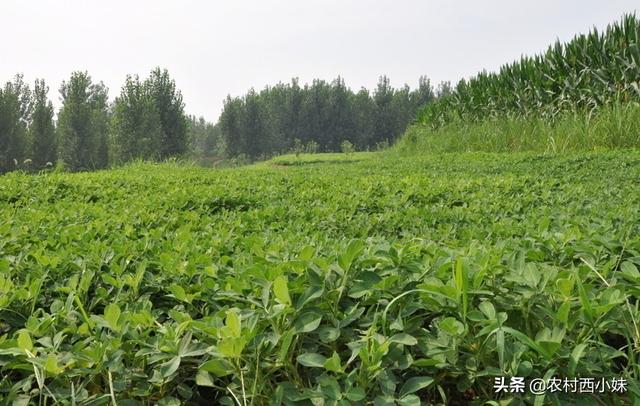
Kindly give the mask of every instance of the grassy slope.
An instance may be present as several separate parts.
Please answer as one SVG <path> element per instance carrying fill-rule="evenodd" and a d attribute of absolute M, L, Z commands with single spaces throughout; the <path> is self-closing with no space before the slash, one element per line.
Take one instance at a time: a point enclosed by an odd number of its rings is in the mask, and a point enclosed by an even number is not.
<path fill-rule="evenodd" d="M 570 113 L 560 117 L 553 123 L 537 118 L 501 118 L 489 119 L 479 122 L 470 122 L 456 121 L 435 130 L 425 125 L 413 125 L 392 148 L 404 155 L 418 153 L 483 151 L 488 152 L 520 152 L 525 151 L 547 153 L 556 153 L 603 150 L 619 148 L 637 148 L 640 144 L 640 107 L 636 102 L 622 105 L 618 104 L 598 108 L 590 112 Z"/>
<path fill-rule="evenodd" d="M 373 159 L 380 156 L 380 154 L 375 152 L 359 152 L 350 154 L 338 153 L 324 153 L 308 154 L 306 153 L 297 155 L 293 154 L 287 154 L 276 157 L 271 160 L 264 163 L 268 166 L 278 165 L 289 166 L 303 166 L 319 164 L 331 163 L 335 164 L 360 162 L 361 161 Z"/>
<path fill-rule="evenodd" d="M 216 170 L 142 165 L 95 173 L 36 176 L 9 174 L 0 179 L 0 398 L 16 399 L 38 388 L 30 361 L 47 377 L 41 396 L 68 400 L 72 381 L 79 401 L 110 398 L 109 378 L 117 399 L 202 401 L 242 395 L 242 382 L 248 382 L 245 395 L 256 404 L 299 398 L 401 399 L 411 405 L 417 398 L 448 403 L 493 400 L 493 376 L 516 374 L 540 378 L 553 368 L 557 376 L 625 376 L 638 394 L 638 363 L 628 345 L 638 345 L 631 314 L 636 318 L 640 261 L 639 192 L 640 153 L 624 151 L 578 155 L 542 156 L 527 154 L 446 154 L 397 159 L 376 154 L 344 156 L 290 157 L 245 168 Z M 612 287 L 606 290 L 601 279 L 581 259 L 597 269 Z"/>

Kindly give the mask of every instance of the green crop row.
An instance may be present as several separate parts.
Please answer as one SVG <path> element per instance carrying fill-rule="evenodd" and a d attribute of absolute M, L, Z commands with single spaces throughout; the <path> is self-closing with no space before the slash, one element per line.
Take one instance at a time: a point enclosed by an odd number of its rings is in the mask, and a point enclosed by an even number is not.
<path fill-rule="evenodd" d="M 451 93 L 428 105 L 419 114 L 418 121 L 434 129 L 456 120 L 471 122 L 497 117 L 539 117 L 551 122 L 562 113 L 577 111 L 590 111 L 599 106 L 640 101 L 640 22 L 634 14 L 625 15 L 619 22 L 611 24 L 602 33 L 594 28 L 590 33 L 578 35 L 568 43 L 555 42 L 544 54 L 523 57 L 518 61 L 503 65 L 498 72 L 481 72 L 471 79 L 460 81 Z"/>

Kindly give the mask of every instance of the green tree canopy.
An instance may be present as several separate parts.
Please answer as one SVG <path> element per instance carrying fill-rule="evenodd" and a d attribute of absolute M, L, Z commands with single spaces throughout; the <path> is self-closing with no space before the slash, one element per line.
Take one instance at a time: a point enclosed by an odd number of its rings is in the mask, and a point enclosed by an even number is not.
<path fill-rule="evenodd" d="M 153 160 L 160 156 L 160 147 L 163 136 L 159 113 L 152 95 L 149 81 L 141 82 L 138 76 L 128 76 L 123 86 L 119 97 L 115 98 L 112 121 L 112 129 L 114 145 L 114 159 L 121 162 L 125 162 L 135 159 Z"/>
<path fill-rule="evenodd" d="M 187 152 L 188 145 L 187 134 L 187 118 L 184 111 L 184 104 L 182 94 L 176 87 L 175 81 L 171 79 L 166 69 L 155 68 L 151 73 L 149 78 L 145 81 L 145 85 L 148 89 L 152 101 L 158 114 L 161 131 L 158 153 L 160 159 L 179 156 Z"/>
<path fill-rule="evenodd" d="M 346 140 L 359 149 L 375 148 L 382 143 L 390 143 L 403 133 L 406 127 L 414 119 L 419 107 L 434 100 L 434 92 L 428 79 L 421 76 L 418 88 L 412 91 L 407 85 L 397 90 L 391 87 L 389 77 L 383 76 L 373 94 L 362 88 L 357 94 L 347 87 L 341 76 L 330 82 L 317 79 L 301 88 L 296 78 L 287 84 L 279 83 L 258 92 L 252 89 L 243 97 L 227 97 L 219 122 L 220 131 L 229 156 L 244 154 L 254 159 L 292 150 L 340 151 L 342 142 Z"/>
<path fill-rule="evenodd" d="M 49 87 L 46 85 L 44 80 L 35 80 L 32 102 L 32 112 L 29 130 L 30 139 L 32 143 L 31 150 L 31 156 L 34 168 L 39 169 L 46 167 L 49 164 L 54 164 L 57 159 L 57 144 L 54 120 L 54 109 L 52 104 L 48 97 Z"/>
<path fill-rule="evenodd" d="M 17 74 L 13 81 L 7 82 L 3 88 L 0 88 L 0 173 L 5 172 L 19 168 L 26 156 L 28 150 L 27 129 L 30 116 L 31 102 L 31 92 L 28 86 L 24 81 L 22 74 Z"/>
<path fill-rule="evenodd" d="M 68 81 L 63 82 L 60 91 L 63 104 L 58 117 L 58 126 L 60 141 L 60 155 L 65 164 L 72 170 L 87 170 L 105 168 L 108 164 L 108 146 L 107 137 L 109 116 L 108 111 L 108 100 L 107 89 L 102 82 L 95 84 L 87 72 L 74 72 Z"/>

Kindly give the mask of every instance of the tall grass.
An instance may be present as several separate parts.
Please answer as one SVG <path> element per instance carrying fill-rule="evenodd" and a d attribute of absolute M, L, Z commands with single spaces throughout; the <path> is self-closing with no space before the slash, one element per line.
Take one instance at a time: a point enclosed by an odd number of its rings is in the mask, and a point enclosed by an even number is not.
<path fill-rule="evenodd" d="M 571 111 L 562 113 L 552 120 L 536 116 L 526 117 L 494 117 L 481 121 L 456 120 L 435 128 L 424 124 L 417 124 L 409 128 L 404 136 L 391 150 L 404 154 L 436 152 L 457 152 L 470 151 L 503 152 L 532 151 L 546 153 L 555 153 L 622 148 L 634 148 L 640 146 L 640 104 L 619 102 L 586 111 Z"/>

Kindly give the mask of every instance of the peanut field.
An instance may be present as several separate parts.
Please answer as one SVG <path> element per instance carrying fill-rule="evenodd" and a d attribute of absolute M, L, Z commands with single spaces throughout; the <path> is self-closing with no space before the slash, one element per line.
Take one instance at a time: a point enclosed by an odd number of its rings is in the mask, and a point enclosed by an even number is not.
<path fill-rule="evenodd" d="M 118 169 L 88 173 L 6 174 L 0 178 L 0 405 L 168 405 L 191 404 L 251 405 L 366 405 L 487 404 L 640 405 L 640 309 L 640 152 L 622 151 L 563 155 L 458 153 L 400 158 L 380 153 L 291 156 L 242 168 L 208 169 L 168 164 L 134 164 Z M 625 378 L 627 390 L 578 395 L 567 393 L 495 393 L 494 379 L 514 376 L 528 379 L 558 377 Z"/>

